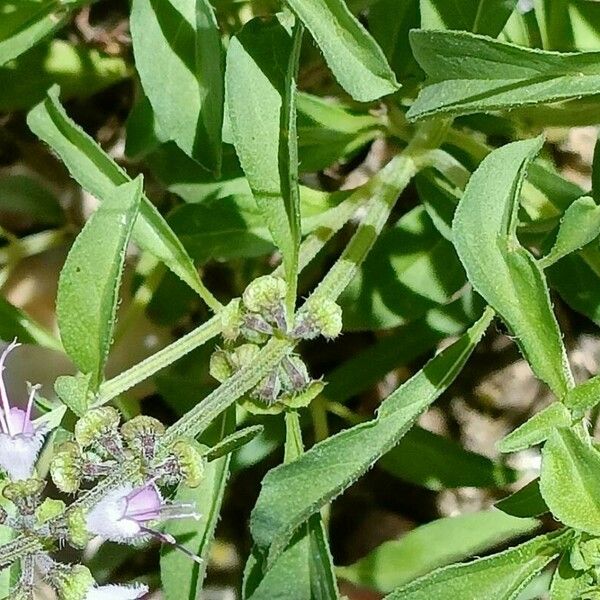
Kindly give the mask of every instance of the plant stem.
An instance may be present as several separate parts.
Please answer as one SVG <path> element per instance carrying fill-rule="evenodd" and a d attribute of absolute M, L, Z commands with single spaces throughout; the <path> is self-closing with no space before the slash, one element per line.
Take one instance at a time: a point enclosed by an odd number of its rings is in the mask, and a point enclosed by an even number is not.
<path fill-rule="evenodd" d="M 183 337 L 115 377 L 101 384 L 98 394 L 91 407 L 95 407 L 105 404 L 132 387 L 148 378 L 219 334 L 221 330 L 221 322 L 218 316 L 213 317 Z"/>

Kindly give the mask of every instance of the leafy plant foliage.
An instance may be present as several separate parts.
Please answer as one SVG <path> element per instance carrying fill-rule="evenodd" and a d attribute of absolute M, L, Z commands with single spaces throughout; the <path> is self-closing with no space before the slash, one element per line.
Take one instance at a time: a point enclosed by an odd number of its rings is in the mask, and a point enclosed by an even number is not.
<path fill-rule="evenodd" d="M 207 598 L 227 570 L 227 585 L 243 600 L 342 600 L 366 590 L 388 600 L 590 600 L 600 597 L 600 445 L 594 436 L 600 413 L 600 377 L 574 349 L 574 329 L 600 326 L 600 143 L 574 184 L 564 148 L 577 139 L 575 127 L 600 125 L 600 4 L 584 0 L 138 0 L 126 3 L 80 0 L 0 0 L 0 109 L 6 129 L 0 137 L 0 214 L 0 410 L 0 598 L 32 600 L 43 585 L 61 600 L 135 599 L 155 591 L 168 600 Z M 508 397 L 494 406 L 480 380 L 516 361 L 545 393 L 545 404 L 511 412 Z M 503 424 L 493 447 L 482 450 L 465 431 L 468 398 Z M 362 504 L 376 505 L 381 486 L 410 531 L 380 529 L 381 505 L 373 528 Z M 25 367 L 45 384 L 29 386 L 24 406 L 15 391 Z M 477 490 L 477 510 L 463 510 L 461 488 Z M 52 298 L 44 309 L 24 297 L 50 288 Z M 523 379 L 516 378 L 499 394 L 525 396 Z M 343 552 L 344 535 L 352 540 L 352 552 Z M 374 530 L 365 545 L 359 528 Z"/>

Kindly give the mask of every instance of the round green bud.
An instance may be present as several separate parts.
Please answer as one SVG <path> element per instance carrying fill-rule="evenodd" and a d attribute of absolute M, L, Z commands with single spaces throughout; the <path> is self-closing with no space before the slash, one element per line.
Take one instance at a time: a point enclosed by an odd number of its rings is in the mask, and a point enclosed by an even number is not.
<path fill-rule="evenodd" d="M 78 420 L 75 426 L 75 438 L 81 447 L 85 448 L 97 441 L 104 435 L 111 432 L 116 432 L 120 421 L 120 414 L 114 407 L 98 407 L 90 410 Z"/>
<path fill-rule="evenodd" d="M 305 389 L 311 380 L 308 370 L 304 362 L 299 356 L 291 354 L 283 358 L 280 364 L 280 376 L 283 388 L 286 392 L 297 393 Z"/>
<path fill-rule="evenodd" d="M 30 479 L 7 483 L 2 491 L 5 498 L 14 503 L 21 500 L 39 496 L 42 492 L 45 486 L 45 482 L 39 479 L 33 478 Z"/>
<path fill-rule="evenodd" d="M 269 275 L 257 278 L 249 284 L 243 294 L 243 304 L 249 311 L 257 313 L 269 312 L 275 310 L 286 296 L 287 292 L 287 286 L 285 281 L 281 278 Z"/>
<path fill-rule="evenodd" d="M 201 447 L 193 440 L 179 439 L 171 446 L 171 450 L 177 461 L 180 474 L 182 478 L 181 480 L 187 487 L 194 488 L 199 486 L 204 477 L 205 463 Z"/>
<path fill-rule="evenodd" d="M 153 435 L 160 438 L 165 432 L 165 427 L 158 419 L 144 415 L 139 415 L 128 421 L 122 425 L 121 430 L 122 435 L 125 441 L 132 442 L 142 436 L 149 435 Z"/>
<path fill-rule="evenodd" d="M 49 498 L 45 498 L 41 505 L 36 509 L 35 514 L 36 521 L 38 525 L 41 525 L 63 513 L 65 509 L 65 503 L 61 500 Z"/>
<path fill-rule="evenodd" d="M 295 327 L 293 333 L 298 337 L 305 339 L 313 339 L 321 335 L 328 339 L 332 339 L 338 336 L 342 330 L 342 311 L 340 305 L 329 299 L 320 299 L 317 301 L 308 301 L 306 306 L 298 315 Z"/>
<path fill-rule="evenodd" d="M 210 357 L 209 366 L 209 372 L 212 377 L 221 383 L 228 379 L 233 373 L 232 367 L 229 361 L 229 357 L 227 352 L 221 349 L 217 349 Z"/>
<path fill-rule="evenodd" d="M 243 324 L 243 318 L 241 300 L 238 298 L 233 300 L 226 306 L 222 309 L 219 315 L 221 322 L 222 330 L 221 332 L 224 339 L 229 341 L 233 341 L 240 335 L 240 331 Z"/>
<path fill-rule="evenodd" d="M 85 600 L 89 590 L 95 583 L 95 581 L 89 569 L 82 565 L 75 565 L 66 572 L 61 573 L 55 577 L 55 587 L 59 600 Z"/>
<path fill-rule="evenodd" d="M 90 537 L 87 527 L 86 518 L 86 511 L 80 507 L 70 509 L 67 513 L 67 526 L 69 543 L 75 548 L 82 549 L 86 546 L 89 541 Z"/>
<path fill-rule="evenodd" d="M 229 355 L 229 361 L 234 371 L 237 371 L 252 364 L 255 360 L 261 348 L 255 344 L 247 343 L 239 346 L 232 351 Z"/>
<path fill-rule="evenodd" d="M 65 493 L 75 493 L 79 488 L 81 482 L 83 459 L 79 445 L 72 441 L 68 441 L 60 445 L 56 451 L 50 465 L 50 471 L 52 479 L 58 489 Z"/>

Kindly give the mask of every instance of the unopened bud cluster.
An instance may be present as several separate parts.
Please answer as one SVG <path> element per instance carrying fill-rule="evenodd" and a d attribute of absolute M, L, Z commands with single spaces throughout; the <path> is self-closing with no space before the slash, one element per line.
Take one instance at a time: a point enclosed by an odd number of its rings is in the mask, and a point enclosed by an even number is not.
<path fill-rule="evenodd" d="M 190 487 L 197 487 L 201 482 L 204 466 L 204 460 L 201 449 L 194 440 L 177 440 L 164 449 L 159 443 L 166 430 L 161 422 L 149 416 L 138 416 L 120 426 L 120 413 L 112 407 L 100 407 L 88 411 L 76 424 L 73 439 L 65 442 L 56 449 L 51 465 L 51 475 L 56 486 L 65 493 L 76 493 L 84 483 L 94 481 L 109 474 L 120 464 L 135 462 L 139 467 L 139 475 L 142 480 L 153 479 L 165 484 L 175 484 L 182 483 Z"/>
<path fill-rule="evenodd" d="M 331 340 L 340 334 L 342 327 L 341 309 L 335 302 L 328 300 L 308 301 L 298 313 L 290 327 L 284 306 L 288 287 L 283 279 L 275 276 L 264 276 L 256 279 L 246 288 L 241 300 L 233 300 L 221 313 L 222 333 L 226 346 L 217 349 L 211 357 L 210 374 L 221 383 L 243 368 L 251 366 L 260 350 L 260 346 L 273 336 L 285 338 L 295 341 L 323 336 Z M 323 383 L 311 379 L 306 366 L 298 354 L 290 352 L 242 400 L 243 405 L 252 412 L 278 412 L 286 406 L 296 408 L 307 405 L 322 389 Z"/>

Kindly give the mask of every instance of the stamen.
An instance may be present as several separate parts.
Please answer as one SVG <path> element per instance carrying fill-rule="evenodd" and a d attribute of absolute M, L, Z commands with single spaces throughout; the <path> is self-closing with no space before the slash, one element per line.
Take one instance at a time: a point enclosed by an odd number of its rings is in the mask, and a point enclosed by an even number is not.
<path fill-rule="evenodd" d="M 30 386 L 30 392 L 25 415 L 23 422 L 23 429 L 25 429 L 26 423 L 31 420 L 31 415 L 35 394 L 42 386 L 38 384 L 33 385 L 29 384 Z"/>
<path fill-rule="evenodd" d="M 145 527 L 141 527 L 141 530 L 150 535 L 154 537 L 164 543 L 171 545 L 179 550 L 196 562 L 198 564 L 203 564 L 203 559 L 186 548 L 177 542 L 174 537 L 169 534 L 159 532 L 150 528 Z"/>
<path fill-rule="evenodd" d="M 10 406 L 7 392 L 4 381 L 3 374 L 5 367 L 5 362 L 8 355 L 11 351 L 20 345 L 15 338 L 5 349 L 0 356 L 0 396 L 2 404 L 2 408 L 4 413 L 3 427 L 6 426 L 5 431 L 9 436 L 13 437 L 13 431 L 11 426 L 10 411 Z"/>

